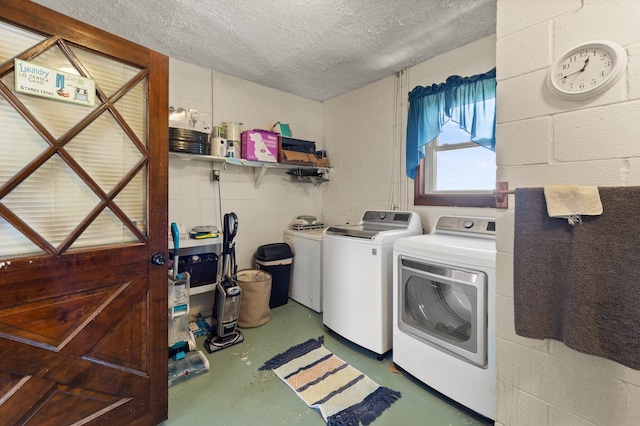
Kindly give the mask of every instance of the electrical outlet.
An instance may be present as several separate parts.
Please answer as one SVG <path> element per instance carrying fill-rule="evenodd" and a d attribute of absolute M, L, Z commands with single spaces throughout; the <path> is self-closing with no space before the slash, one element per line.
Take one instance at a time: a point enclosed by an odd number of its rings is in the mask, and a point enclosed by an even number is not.
<path fill-rule="evenodd" d="M 211 177 L 212 181 L 219 181 L 220 179 L 220 170 L 214 170 L 216 169 L 212 170 L 212 174 Z"/>

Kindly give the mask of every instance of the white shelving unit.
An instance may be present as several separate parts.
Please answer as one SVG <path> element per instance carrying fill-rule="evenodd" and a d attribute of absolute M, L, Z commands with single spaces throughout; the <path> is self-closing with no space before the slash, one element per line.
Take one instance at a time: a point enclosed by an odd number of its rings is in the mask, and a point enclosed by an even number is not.
<path fill-rule="evenodd" d="M 212 246 L 210 251 L 215 253 L 219 252 L 222 245 L 222 236 L 214 238 L 199 239 L 187 238 L 180 238 L 180 242 L 179 245 L 180 249 L 198 247 Z M 168 249 L 173 250 L 174 248 L 173 241 L 169 238 L 168 245 Z"/>
<path fill-rule="evenodd" d="M 194 250 L 188 250 L 198 248 L 202 250 L 202 252 L 213 253 L 220 255 L 222 248 L 223 237 L 203 239 L 181 238 L 178 253 L 181 256 L 189 256 L 193 254 Z M 202 285 L 190 288 L 190 295 L 195 295 L 215 290 L 216 282 L 208 284 Z M 174 246 L 173 241 L 169 238 L 168 245 L 169 250 L 174 250 Z"/>
<path fill-rule="evenodd" d="M 203 161 L 215 163 L 220 163 L 224 164 L 225 170 L 227 165 L 246 167 L 252 167 L 254 170 L 254 187 L 259 188 L 262 179 L 268 169 L 303 170 L 317 170 L 325 176 L 327 176 L 329 172 L 333 170 L 331 167 L 319 167 L 313 166 L 276 163 L 253 161 L 242 159 L 204 155 L 169 152 L 170 157 L 178 158 L 185 161 Z M 322 182 L 315 185 L 319 187 Z"/>

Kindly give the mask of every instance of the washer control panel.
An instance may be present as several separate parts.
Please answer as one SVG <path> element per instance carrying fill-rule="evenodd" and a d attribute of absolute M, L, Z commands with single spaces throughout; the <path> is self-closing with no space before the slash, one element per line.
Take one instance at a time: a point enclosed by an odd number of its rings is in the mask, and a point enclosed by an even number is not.
<path fill-rule="evenodd" d="M 402 211 L 366 211 L 362 217 L 361 224 L 382 225 L 387 225 L 393 227 L 408 227 L 414 214 L 412 212 Z"/>
<path fill-rule="evenodd" d="M 489 236 L 495 236 L 496 225 L 495 224 L 495 219 L 491 218 L 468 217 L 448 216 L 440 216 L 437 221 L 435 231 L 436 233 L 441 232 L 470 233 L 479 234 Z"/>

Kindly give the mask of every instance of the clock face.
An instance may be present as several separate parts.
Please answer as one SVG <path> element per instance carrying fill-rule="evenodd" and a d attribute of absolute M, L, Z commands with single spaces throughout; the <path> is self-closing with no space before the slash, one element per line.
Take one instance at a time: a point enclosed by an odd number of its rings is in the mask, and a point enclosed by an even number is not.
<path fill-rule="evenodd" d="M 603 92 L 613 85 L 620 77 L 626 67 L 627 58 L 626 52 L 622 47 L 609 42 L 591 42 L 586 44 L 573 48 L 560 57 L 551 67 L 547 76 L 547 86 L 551 92 L 562 99 L 575 100 L 585 99 L 594 96 Z"/>

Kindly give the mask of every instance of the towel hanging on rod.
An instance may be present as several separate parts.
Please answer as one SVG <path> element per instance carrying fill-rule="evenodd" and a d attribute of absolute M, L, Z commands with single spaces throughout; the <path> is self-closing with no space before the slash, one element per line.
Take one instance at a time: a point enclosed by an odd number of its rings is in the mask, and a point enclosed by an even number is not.
<path fill-rule="evenodd" d="M 640 287 L 637 283 L 640 275 L 640 230 L 636 218 L 640 187 L 598 187 L 603 209 L 602 215 L 583 217 L 583 226 L 570 226 L 567 222 L 548 217 L 543 188 L 520 188 L 515 191 L 514 273 L 514 307 L 515 329 L 517 335 L 534 339 L 551 339 L 563 342 L 568 347 L 581 352 L 609 359 L 640 371 Z"/>

